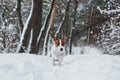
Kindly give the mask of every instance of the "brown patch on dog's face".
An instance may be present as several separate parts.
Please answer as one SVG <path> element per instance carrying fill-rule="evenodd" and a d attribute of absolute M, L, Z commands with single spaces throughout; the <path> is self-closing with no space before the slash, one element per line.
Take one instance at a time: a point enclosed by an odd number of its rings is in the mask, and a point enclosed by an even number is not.
<path fill-rule="evenodd" d="M 64 46 L 67 39 L 67 37 L 64 37 L 61 39 L 56 38 L 58 37 L 54 37 L 55 46 L 57 47 L 61 45 L 62 46 Z"/>
<path fill-rule="evenodd" d="M 58 38 L 56 37 L 54 39 L 55 45 L 57 48 L 60 44 L 60 42 Z"/>
<path fill-rule="evenodd" d="M 61 41 L 62 42 L 62 46 L 64 46 L 66 42 L 67 38 L 68 37 L 64 36 Z"/>
<path fill-rule="evenodd" d="M 65 42 L 65 39 L 63 37 L 61 41 L 62 46 L 64 46 Z"/>

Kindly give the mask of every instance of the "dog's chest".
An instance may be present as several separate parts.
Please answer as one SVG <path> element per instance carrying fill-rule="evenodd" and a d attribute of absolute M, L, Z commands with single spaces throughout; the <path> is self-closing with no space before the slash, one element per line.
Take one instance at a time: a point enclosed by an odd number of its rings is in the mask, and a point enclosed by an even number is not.
<path fill-rule="evenodd" d="M 52 47 L 51 51 L 52 55 L 57 56 L 55 57 L 63 56 L 65 53 L 64 47 L 62 47 L 63 50 L 61 52 L 60 48 L 61 49 L 60 47 L 56 47 L 55 45 L 53 46 Z"/>

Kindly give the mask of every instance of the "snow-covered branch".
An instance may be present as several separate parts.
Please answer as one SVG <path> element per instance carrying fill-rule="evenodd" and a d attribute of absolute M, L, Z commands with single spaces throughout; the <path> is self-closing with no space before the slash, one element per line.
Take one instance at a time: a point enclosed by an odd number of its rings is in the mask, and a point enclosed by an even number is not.
<path fill-rule="evenodd" d="M 108 10 L 103 10 L 98 6 L 97 8 L 100 12 L 102 14 L 107 13 L 105 14 L 111 15 L 109 14 L 120 12 L 120 9 L 116 9 Z"/>

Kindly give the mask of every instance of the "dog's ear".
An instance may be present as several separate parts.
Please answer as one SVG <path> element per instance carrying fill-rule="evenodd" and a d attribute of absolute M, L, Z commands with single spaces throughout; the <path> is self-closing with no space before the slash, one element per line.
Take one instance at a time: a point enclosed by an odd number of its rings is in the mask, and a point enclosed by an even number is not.
<path fill-rule="evenodd" d="M 59 39 L 56 37 L 54 37 L 54 41 L 57 48 L 60 44 Z"/>

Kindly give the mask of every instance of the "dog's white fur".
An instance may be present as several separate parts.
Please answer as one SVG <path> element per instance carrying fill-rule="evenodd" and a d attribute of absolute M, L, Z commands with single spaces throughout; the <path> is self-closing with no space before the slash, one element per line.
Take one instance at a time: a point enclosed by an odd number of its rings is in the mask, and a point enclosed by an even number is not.
<path fill-rule="evenodd" d="M 60 44 L 57 48 L 54 42 L 54 44 L 51 49 L 51 55 L 53 62 L 54 67 L 57 63 L 60 67 L 61 65 L 61 61 L 62 63 L 63 58 L 65 55 L 65 46 L 62 46 L 61 40 L 60 39 Z M 61 49 L 62 49 L 62 50 L 61 51 Z"/>

